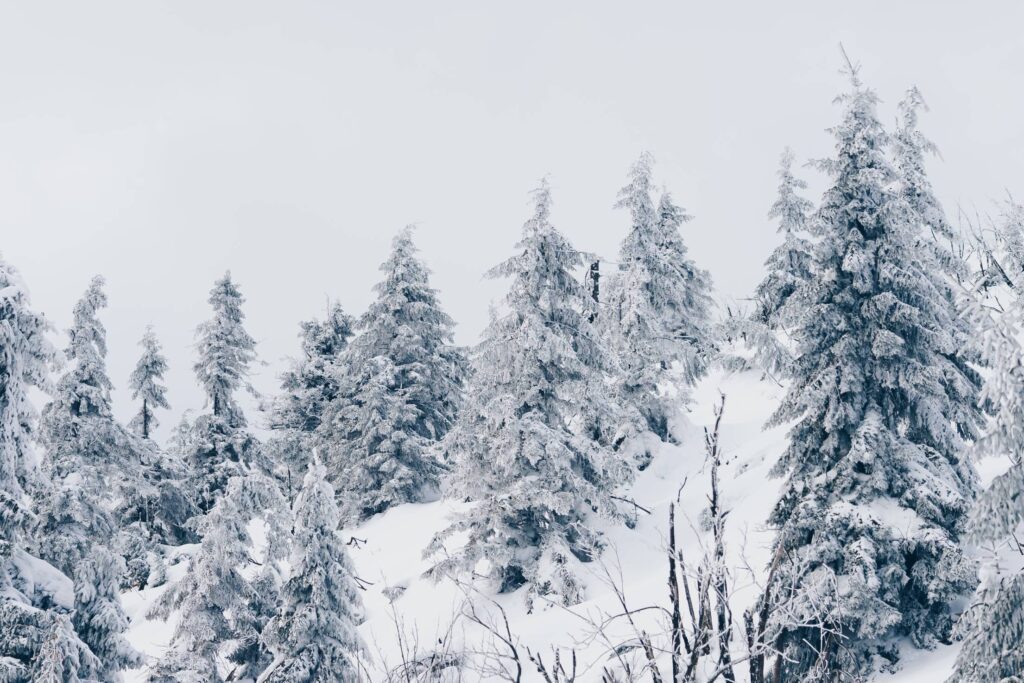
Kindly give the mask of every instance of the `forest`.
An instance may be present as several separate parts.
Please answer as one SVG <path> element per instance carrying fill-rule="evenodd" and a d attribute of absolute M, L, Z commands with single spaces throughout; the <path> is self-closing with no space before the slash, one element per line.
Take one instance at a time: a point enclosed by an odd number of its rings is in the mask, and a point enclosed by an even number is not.
<path fill-rule="evenodd" d="M 259 362 L 257 342 L 247 329 L 245 285 L 227 273 L 209 290 L 208 318 L 195 332 L 193 376 L 207 398 L 202 413 L 174 414 L 167 395 L 159 321 L 141 335 L 137 364 L 127 382 L 137 414 L 124 424 L 113 415 L 104 317 L 119 314 L 98 274 L 79 298 L 65 336 L 34 305 L 15 265 L 0 260 L 0 682 L 120 681 L 305 683 L 335 681 L 577 681 L 679 683 L 830 683 L 884 680 L 930 652 L 951 652 L 949 669 L 897 680 L 1004 683 L 1024 680 L 1024 297 L 1024 207 L 1008 194 L 990 219 L 949 212 L 937 198 L 927 171 L 936 148 L 920 126 L 928 107 L 915 86 L 903 92 L 894 124 L 880 120 L 877 95 L 848 59 L 833 122 L 832 154 L 809 163 L 783 150 L 767 219 L 778 238 L 755 291 L 739 305 L 718 299 L 712 277 L 687 251 L 686 188 L 662 188 L 652 153 L 640 154 L 613 203 L 623 227 L 617 255 L 581 252 L 552 222 L 553 187 L 546 178 L 536 183 L 518 241 L 507 259 L 485 272 L 506 289 L 474 346 L 460 346 L 410 226 L 396 233 L 367 309 L 356 314 L 333 302 L 322 318 L 299 323 L 295 357 L 274 395 L 256 394 L 249 377 Z M 745 452 L 732 415 L 758 415 Z M 398 582 L 367 570 L 374 561 L 406 575 Z M 168 419 L 176 424 L 164 443 L 153 432 Z M 809 176 L 826 189 L 809 197 Z"/>

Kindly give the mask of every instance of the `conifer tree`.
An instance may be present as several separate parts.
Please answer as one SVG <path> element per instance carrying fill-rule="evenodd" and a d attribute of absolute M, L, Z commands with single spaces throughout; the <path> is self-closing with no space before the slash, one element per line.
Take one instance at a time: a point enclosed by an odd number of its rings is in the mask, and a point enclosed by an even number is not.
<path fill-rule="evenodd" d="M 215 283 L 208 300 L 214 312 L 213 317 L 199 326 L 197 330 L 199 358 L 194 367 L 197 378 L 207 395 L 213 416 L 222 420 L 230 427 L 241 427 L 246 425 L 245 417 L 236 400 L 236 391 L 246 385 L 250 366 L 255 361 L 255 341 L 243 327 L 245 317 L 242 307 L 244 299 L 229 272 Z"/>
<path fill-rule="evenodd" d="M 122 637 L 128 623 L 117 591 L 125 562 L 112 554 L 118 529 L 114 513 L 118 506 L 140 482 L 142 470 L 141 448 L 137 439 L 113 419 L 110 398 L 111 383 L 106 371 L 106 331 L 97 314 L 107 303 L 102 277 L 95 277 L 75 307 L 66 355 L 70 367 L 60 380 L 52 402 L 43 410 L 43 435 L 47 449 L 43 464 L 48 480 L 40 506 L 40 522 L 43 539 L 39 546 L 43 556 L 75 581 L 74 627 L 100 662 L 100 668 L 91 674 L 103 680 L 120 681 L 120 671 L 137 665 L 141 659 Z"/>
<path fill-rule="evenodd" d="M 652 198 L 651 155 L 644 153 L 630 171 L 630 183 L 621 190 L 616 207 L 630 210 L 632 225 L 620 248 L 619 271 L 610 284 L 604 324 L 615 347 L 623 370 L 623 388 L 627 397 L 637 406 L 651 430 L 663 439 L 668 438 L 668 420 L 678 400 L 661 395 L 662 385 L 669 382 L 679 385 L 690 385 L 703 375 L 714 352 L 710 315 L 712 303 L 710 275 L 692 263 L 679 228 L 691 218 L 664 192 L 656 209 Z"/>
<path fill-rule="evenodd" d="M 786 377 L 792 369 L 792 351 L 785 336 L 787 324 L 797 313 L 786 306 L 792 295 L 804 282 L 811 278 L 811 244 L 804 236 L 808 215 L 814 206 L 797 193 L 807 187 L 806 182 L 794 175 L 792 170 L 793 154 L 787 147 L 780 160 L 778 196 L 769 211 L 769 218 L 778 220 L 778 232 L 783 235 L 783 242 L 774 250 L 765 263 L 768 273 L 755 290 L 753 311 L 746 317 L 730 317 L 723 325 L 725 329 L 723 336 L 731 338 L 742 338 L 753 352 L 755 364 L 771 375 Z M 748 362 L 737 359 L 725 359 L 727 366 L 749 367 Z"/>
<path fill-rule="evenodd" d="M 327 480 L 325 468 L 315 459 L 311 463 L 295 505 L 295 519 L 292 542 L 291 576 L 283 587 L 277 614 L 264 629 L 264 639 L 275 660 L 260 679 L 266 683 L 323 683 L 359 679 L 358 658 L 365 652 L 356 627 L 362 620 L 362 606 L 350 560 L 337 530 L 340 520 L 333 489 Z"/>
<path fill-rule="evenodd" d="M 152 430 L 158 426 L 159 422 L 153 413 L 156 408 L 168 409 L 170 406 L 166 397 L 166 388 L 162 383 L 164 374 L 167 370 L 167 362 L 161 351 L 161 346 L 151 326 L 149 326 L 139 344 L 144 349 L 130 378 L 129 385 L 134 399 L 143 401 L 139 412 L 128 425 L 143 438 L 150 438 Z"/>
<path fill-rule="evenodd" d="M 215 283 L 208 299 L 215 314 L 197 329 L 199 358 L 194 367 L 196 375 L 207 396 L 210 413 L 200 416 L 196 421 L 190 450 L 183 454 L 192 474 L 194 496 L 199 510 L 204 513 L 210 510 L 231 477 L 244 474 L 250 465 L 265 466 L 259 443 L 246 428 L 247 424 L 243 411 L 236 398 L 237 390 L 248 387 L 247 380 L 250 366 L 255 360 L 255 342 L 244 328 L 243 297 L 228 273 Z"/>
<path fill-rule="evenodd" d="M 926 237 L 929 250 L 939 266 L 946 272 L 953 281 L 962 281 L 966 274 L 966 263 L 955 255 L 952 250 L 956 234 L 933 190 L 926 168 L 926 155 L 939 153 L 936 145 L 922 134 L 918 127 L 919 111 L 927 111 L 927 107 L 919 90 L 915 87 L 910 87 L 899 104 L 899 123 L 893 137 L 894 165 L 899 177 L 899 192 L 916 215 Z"/>
<path fill-rule="evenodd" d="M 281 393 L 269 407 L 269 422 L 276 435 L 266 445 L 273 452 L 274 462 L 288 490 L 288 498 L 292 499 L 292 488 L 300 486 L 302 474 L 308 467 L 308 454 L 314 446 L 314 435 L 328 406 L 339 397 L 341 379 L 344 374 L 341 358 L 353 333 L 353 319 L 344 312 L 340 304 L 334 303 L 324 321 L 314 320 L 300 323 L 300 331 L 302 355 L 281 376 Z"/>
<path fill-rule="evenodd" d="M 799 606 L 799 620 L 778 622 L 777 678 L 796 681 L 833 681 L 840 671 L 852 678 L 869 674 L 877 657 L 891 661 L 899 657 L 894 642 L 902 636 L 921 648 L 949 638 L 952 621 L 951 603 L 974 586 L 972 566 L 961 549 L 961 533 L 975 490 L 974 472 L 962 455 L 964 440 L 974 437 L 980 418 L 977 403 L 978 376 L 964 359 L 953 333 L 955 313 L 921 244 L 921 228 L 914 211 L 893 187 L 898 176 L 886 158 L 888 138 L 875 114 L 877 96 L 862 85 L 851 65 L 852 91 L 840 98 L 845 110 L 842 121 L 834 130 L 836 155 L 820 165 L 833 179 L 809 225 L 815 236 L 813 278 L 792 294 L 795 308 L 803 312 L 793 330 L 799 346 L 792 384 L 771 423 L 795 421 L 788 446 L 775 470 L 789 476 L 769 522 L 779 527 L 776 549 L 781 561 L 768 588 L 777 597 L 796 587 L 787 604 Z"/>
<path fill-rule="evenodd" d="M 392 242 L 392 252 L 380 268 L 385 278 L 374 287 L 377 297 L 360 320 L 360 331 L 344 352 L 341 394 L 327 409 L 320 438 L 330 479 L 335 484 L 345 520 L 365 518 L 401 503 L 420 500 L 437 490 L 441 466 L 431 449 L 449 430 L 459 409 L 465 360 L 453 343 L 453 321 L 440 307 L 436 291 L 429 285 L 429 270 L 417 256 L 410 226 L 401 232 Z"/>
<path fill-rule="evenodd" d="M 599 415 L 613 425 L 622 409 L 605 381 L 617 368 L 590 316 L 595 304 L 587 288 L 572 275 L 585 259 L 549 222 L 550 193 L 546 182 L 534 192 L 535 212 L 524 226 L 517 254 L 489 272 L 487 276 L 513 279 L 502 311 L 494 315 L 474 353 L 467 403 L 443 447 L 456 464 L 452 489 L 479 502 L 436 538 L 427 552 L 440 552 L 446 538 L 459 531 L 468 534 L 468 544 L 447 554 L 432 571 L 436 575 L 473 570 L 479 560 L 488 560 L 488 575 L 503 593 L 527 585 L 527 604 L 537 595 L 549 595 L 570 605 L 580 601 L 584 592 L 573 564 L 592 560 L 601 545 L 600 534 L 594 530 L 589 516 L 594 513 L 615 519 L 620 516 L 611 497 L 616 486 L 630 481 L 632 469 L 590 429 Z"/>
<path fill-rule="evenodd" d="M 281 387 L 283 394 L 273 407 L 271 420 L 273 428 L 292 430 L 307 434 L 314 432 L 319 426 L 326 407 L 339 395 L 339 360 L 353 334 L 354 321 L 344 311 L 340 304 L 335 303 L 330 309 L 327 317 L 324 321 L 313 320 L 300 323 L 300 331 L 302 356 L 281 376 Z"/>
<path fill-rule="evenodd" d="M 783 323 L 782 316 L 785 303 L 797 288 L 811 277 L 811 245 L 803 235 L 806 229 L 807 217 L 813 208 L 812 203 L 797 194 L 801 190 L 806 189 L 807 183 L 793 174 L 792 167 L 794 157 L 792 151 L 787 148 L 782 155 L 778 172 L 779 180 L 778 196 L 769 212 L 769 218 L 778 219 L 778 232 L 783 235 L 783 243 L 773 251 L 766 262 L 768 274 L 756 289 L 755 296 L 757 306 L 753 318 L 773 330 Z"/>
<path fill-rule="evenodd" d="M 57 672 L 71 680 L 78 674 L 96 670 L 98 662 L 75 632 L 65 611 L 73 606 L 58 604 L 54 597 L 34 589 L 35 581 L 26 581 L 17 567 L 44 563 L 28 554 L 35 520 L 27 500 L 27 493 L 37 491 L 40 483 L 31 462 L 31 446 L 37 436 L 37 415 L 29 393 L 33 389 L 49 391 L 49 373 L 56 354 L 46 337 L 50 327 L 43 315 L 32 310 L 26 288 L 14 268 L 0 258 L 0 680 L 22 683 L 52 679 Z"/>
<path fill-rule="evenodd" d="M 982 355 L 989 369 L 982 395 L 984 402 L 992 407 L 993 416 L 985 435 L 976 443 L 978 456 L 1009 456 L 1011 466 L 996 478 L 979 498 L 968 525 L 968 539 L 986 550 L 981 573 L 981 585 L 957 625 L 957 631 L 963 641 L 951 682 L 964 683 L 1011 680 L 1024 671 L 1024 565 L 1021 541 L 1024 536 L 1024 508 L 1020 505 L 1024 492 L 1024 459 L 1021 454 L 1024 443 L 1024 348 L 1020 342 L 1024 318 L 1024 303 L 1019 298 L 1008 311 L 997 317 L 982 305 L 975 304 L 972 317 L 980 334 Z"/>
<path fill-rule="evenodd" d="M 169 409 L 163 378 L 168 366 L 157 337 L 149 325 L 139 343 L 143 351 L 129 379 L 133 399 L 141 400 L 140 410 L 129 423 L 129 429 L 143 440 L 143 480 L 130 494 L 119 512 L 122 529 L 118 544 L 127 561 L 127 570 L 122 581 L 122 587 L 146 587 L 152 570 L 163 571 L 158 557 L 162 554 L 160 545 L 177 545 L 195 541 L 194 532 L 184 524 L 196 511 L 194 502 L 188 494 L 184 462 L 159 447 L 152 439 L 153 431 L 160 425 L 155 413 L 158 408 Z"/>
<path fill-rule="evenodd" d="M 118 514 L 122 528 L 118 544 L 127 562 L 127 569 L 122 580 L 123 588 L 145 587 L 154 568 L 162 572 L 162 566 L 158 561 L 160 544 L 177 545 L 195 540 L 192 532 L 184 523 L 195 513 L 194 502 L 185 494 L 184 464 L 162 450 L 152 440 L 152 432 L 160 425 L 154 410 L 169 408 L 163 376 L 167 369 L 167 362 L 153 329 L 149 325 L 139 343 L 143 351 L 129 379 L 132 398 L 142 402 L 139 411 L 127 426 L 144 441 L 142 481 L 129 494 Z"/>
<path fill-rule="evenodd" d="M 100 668 L 100 662 L 78 637 L 68 617 L 62 614 L 53 614 L 46 630 L 43 643 L 32 663 L 31 678 L 22 678 L 17 674 L 2 680 L 9 681 L 32 681 L 32 683 L 78 683 L 84 680 L 89 680 L 87 672 L 96 671 Z M 5 670 L 4 665 L 0 665 L 0 671 L 10 676 L 10 672 Z"/>
<path fill-rule="evenodd" d="M 286 506 L 274 481 L 252 470 L 230 480 L 224 492 L 205 515 L 192 521 L 203 540 L 186 576 L 168 590 L 153 609 L 150 616 L 165 619 L 173 612 L 178 612 L 179 619 L 169 648 L 153 670 L 152 680 L 160 682 L 204 683 L 253 677 L 268 664 L 267 652 L 257 646 L 259 633 L 265 625 L 256 607 L 269 597 L 258 593 L 252 580 L 243 572 L 253 561 L 249 523 L 262 516 L 270 525 L 269 544 L 264 562 L 270 569 L 280 556 L 282 548 L 272 540 L 282 536 L 286 527 L 280 515 Z M 224 657 L 234 665 L 230 678 L 223 675 L 218 664 Z"/>

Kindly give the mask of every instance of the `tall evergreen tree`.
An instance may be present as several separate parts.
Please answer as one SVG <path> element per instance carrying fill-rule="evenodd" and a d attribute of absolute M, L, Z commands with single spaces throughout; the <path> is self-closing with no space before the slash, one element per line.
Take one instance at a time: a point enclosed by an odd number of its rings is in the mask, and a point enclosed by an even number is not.
<path fill-rule="evenodd" d="M 353 334 L 354 321 L 343 309 L 340 304 L 336 303 L 330 309 L 327 317 L 324 321 L 313 320 L 300 323 L 300 332 L 302 356 L 291 365 L 281 376 L 282 395 L 272 408 L 271 424 L 274 429 L 294 430 L 306 434 L 313 433 L 319 426 L 326 407 L 339 395 L 339 360 Z"/>
<path fill-rule="evenodd" d="M 143 481 L 129 496 L 119 514 L 122 529 L 118 542 L 127 561 L 127 570 L 122 581 L 122 587 L 146 587 L 152 569 L 163 570 L 157 558 L 161 553 L 160 544 L 177 545 L 195 540 L 194 534 L 184 523 L 195 513 L 194 502 L 186 495 L 185 468 L 181 461 L 159 448 L 152 440 L 152 432 L 160 425 L 154 411 L 169 408 L 163 378 L 168 367 L 159 341 L 149 325 L 139 343 L 143 351 L 129 379 L 132 398 L 141 401 L 140 410 L 129 423 L 129 428 L 146 443 L 147 447 L 143 453 Z"/>
<path fill-rule="evenodd" d="M 311 463 L 295 505 L 295 521 L 292 540 L 291 576 L 283 587 L 277 613 L 264 630 L 264 639 L 276 659 L 260 679 L 268 683 L 329 683 L 334 681 L 357 680 L 360 675 L 357 658 L 365 651 L 356 628 L 362 620 L 362 604 L 353 575 L 352 566 L 337 530 L 340 520 L 333 489 L 327 480 L 326 469 L 315 459 Z"/>
<path fill-rule="evenodd" d="M 450 430 L 459 406 L 465 362 L 461 351 L 453 345 L 453 321 L 440 307 L 436 291 L 429 285 L 429 270 L 417 256 L 411 228 L 406 228 L 393 240 L 391 256 L 380 266 L 385 278 L 374 287 L 377 297 L 360 320 L 360 331 L 344 352 L 341 396 L 327 408 L 320 440 L 331 480 L 335 483 L 345 519 L 365 518 L 397 504 L 419 500 L 438 487 L 440 465 L 431 447 Z"/>
<path fill-rule="evenodd" d="M 162 383 L 164 374 L 167 370 L 167 362 L 161 351 L 161 346 L 151 326 L 149 326 L 139 344 L 144 349 L 131 375 L 129 383 L 133 399 L 141 400 L 142 404 L 138 413 L 128 425 L 142 438 L 150 438 L 152 430 L 158 426 L 159 422 L 153 413 L 156 408 L 168 409 L 170 406 L 166 397 L 166 388 Z"/>
<path fill-rule="evenodd" d="M 605 323 L 624 370 L 624 392 L 638 407 L 651 430 L 663 438 L 668 438 L 668 420 L 678 399 L 661 394 L 662 385 L 670 382 L 680 385 L 690 384 L 703 375 L 714 352 L 710 314 L 712 304 L 710 276 L 690 259 L 680 232 L 680 226 L 691 218 L 664 192 L 656 209 L 652 197 L 652 157 L 646 153 L 632 166 L 629 183 L 620 192 L 616 207 L 630 210 L 632 226 L 621 246 L 619 272 L 611 282 Z M 678 366 L 679 380 L 675 376 L 673 365 Z"/>
<path fill-rule="evenodd" d="M 592 560 L 602 541 L 589 520 L 592 513 L 619 518 L 611 492 L 630 480 L 632 469 L 590 429 L 599 417 L 614 425 L 619 411 L 616 392 L 608 391 L 607 379 L 617 366 L 590 317 L 596 303 L 572 272 L 584 264 L 583 256 L 549 223 L 550 193 L 546 183 L 534 192 L 535 212 L 524 226 L 517 254 L 488 273 L 489 277 L 513 278 L 503 312 L 494 316 L 474 354 L 467 403 L 443 445 L 456 464 L 453 489 L 478 501 L 477 505 L 435 538 L 428 552 L 440 552 L 446 538 L 459 531 L 468 534 L 468 544 L 447 554 L 433 569 L 435 575 L 472 570 L 480 560 L 488 560 L 488 575 L 504 593 L 528 584 L 528 605 L 537 594 L 548 594 L 569 604 L 577 603 L 584 593 L 573 564 Z"/>
<path fill-rule="evenodd" d="M 340 359 L 352 336 L 354 322 L 339 304 L 331 306 L 325 321 L 313 320 L 300 323 L 301 355 L 281 376 L 281 393 L 269 407 L 269 421 L 275 435 L 266 445 L 272 451 L 275 464 L 287 487 L 289 500 L 293 497 L 292 490 L 301 485 L 302 474 L 308 467 L 308 456 L 314 445 L 314 435 L 328 406 L 339 397 L 341 378 L 345 372 Z"/>
<path fill-rule="evenodd" d="M 210 413 L 197 417 L 190 451 L 183 454 L 193 478 L 193 493 L 199 510 L 204 513 L 210 510 L 231 477 L 244 474 L 250 464 L 265 465 L 259 443 L 246 428 L 247 422 L 236 397 L 238 389 L 248 386 L 247 381 L 250 366 L 255 360 L 255 342 L 244 328 L 243 297 L 228 273 L 214 284 L 209 300 L 214 312 L 213 318 L 200 325 L 197 331 L 199 357 L 194 367 L 196 375 L 207 396 Z"/>
<path fill-rule="evenodd" d="M 69 679 L 96 669 L 98 662 L 73 629 L 65 612 L 73 605 L 63 605 L 37 587 L 38 581 L 21 575 L 19 567 L 42 562 L 27 554 L 35 521 L 26 494 L 39 488 L 31 454 L 38 417 L 30 396 L 30 390 L 50 390 L 49 372 L 56 353 L 45 336 L 51 327 L 42 315 L 32 310 L 27 290 L 14 268 L 0 258 L 0 680 L 21 683 L 51 679 L 50 670 L 58 671 Z"/>
<path fill-rule="evenodd" d="M 214 312 L 213 317 L 200 325 L 197 330 L 199 358 L 194 367 L 197 378 L 207 395 L 213 416 L 219 418 L 232 427 L 241 427 L 246 425 L 245 415 L 236 400 L 236 391 L 246 385 L 250 366 L 255 361 L 255 341 L 244 328 L 243 296 L 229 273 L 215 283 L 208 300 Z"/>
<path fill-rule="evenodd" d="M 876 116 L 876 94 L 863 86 L 851 66 L 852 91 L 840 98 L 846 112 L 835 129 L 836 156 L 820 164 L 833 180 L 809 226 L 819 240 L 814 249 L 814 278 L 791 295 L 802 314 L 793 331 L 799 346 L 792 384 L 771 423 L 797 420 L 776 472 L 789 474 L 783 493 L 769 520 L 779 528 L 776 544 L 780 563 L 769 588 L 776 597 L 795 587 L 788 604 L 800 606 L 799 622 L 777 621 L 778 645 L 785 655 L 776 661 L 782 681 L 833 681 L 840 671 L 850 678 L 869 673 L 877 658 L 896 660 L 895 639 L 905 637 L 920 648 L 948 638 L 952 622 L 951 602 L 973 586 L 973 571 L 960 546 L 963 524 L 975 492 L 974 472 L 961 454 L 964 440 L 974 437 L 980 418 L 977 406 L 978 377 L 965 360 L 952 332 L 955 314 L 924 249 L 917 215 L 892 185 L 898 176 L 885 157 L 889 140 Z"/>
<path fill-rule="evenodd" d="M 283 546 L 275 541 L 285 533 L 281 512 L 286 507 L 274 482 L 257 471 L 231 477 L 224 493 L 205 515 L 192 521 L 203 540 L 186 576 L 168 590 L 152 610 L 150 616 L 165 619 L 174 611 L 180 615 L 169 648 L 153 670 L 151 679 L 158 682 L 204 683 L 253 677 L 268 664 L 267 653 L 258 647 L 258 635 L 266 623 L 257 609 L 269 596 L 261 595 L 247 569 L 254 561 L 251 552 L 253 542 L 249 532 L 250 521 L 262 516 L 270 523 L 269 544 L 264 564 L 269 569 L 280 556 Z M 232 673 L 223 675 L 219 667 L 223 657 L 233 664 Z"/>
<path fill-rule="evenodd" d="M 778 232 L 783 235 L 783 242 L 771 254 L 766 262 L 768 273 L 755 290 L 756 307 L 753 318 L 774 330 L 782 323 L 783 306 L 800 285 L 811 277 L 811 245 L 803 235 L 807 226 L 807 218 L 813 207 L 812 203 L 798 194 L 800 190 L 806 189 L 807 183 L 793 174 L 792 167 L 794 156 L 791 150 L 787 148 L 782 155 L 778 173 L 779 179 L 778 195 L 769 212 L 769 217 L 778 220 Z"/>
<path fill-rule="evenodd" d="M 919 89 L 911 86 L 899 104 L 899 124 L 893 136 L 894 164 L 899 177 L 899 192 L 906 202 L 915 213 L 927 238 L 925 242 L 940 267 L 955 281 L 960 281 L 966 276 L 967 264 L 952 251 L 956 234 L 934 192 L 927 174 L 926 157 L 930 154 L 939 154 L 936 145 L 922 134 L 918 127 L 920 111 L 928 111 Z"/>
<path fill-rule="evenodd" d="M 45 631 L 45 637 L 37 655 L 32 662 L 31 677 L 21 678 L 22 672 L 12 672 L 4 668 L 0 668 L 9 677 L 2 680 L 13 682 L 30 681 L 34 683 L 78 683 L 89 680 L 89 672 L 100 669 L 100 662 L 80 640 L 67 616 L 62 614 L 53 614 Z M 8 666 L 7 661 L 1 666 Z"/>
<path fill-rule="evenodd" d="M 110 398 L 111 383 L 106 371 L 106 331 L 97 314 L 107 303 L 102 277 L 95 277 L 75 307 L 66 355 L 70 367 L 60 380 L 52 402 L 43 410 L 43 434 L 47 449 L 43 464 L 49 480 L 40 508 L 40 520 L 44 541 L 39 545 L 44 557 L 74 579 L 75 587 L 74 627 L 101 663 L 99 669 L 91 674 L 103 680 L 118 681 L 122 670 L 135 666 L 142 660 L 122 636 L 128 624 L 117 589 L 124 569 L 123 560 L 112 553 L 118 528 L 114 512 L 142 479 L 141 443 L 113 419 Z"/>
<path fill-rule="evenodd" d="M 948 220 L 928 177 L 925 161 L 928 154 L 938 154 L 937 147 L 921 133 L 918 127 L 918 111 L 927 109 L 922 96 L 916 87 L 911 87 L 899 105 L 900 121 L 893 138 L 895 165 L 898 176 L 898 191 L 915 216 L 922 233 L 920 240 L 922 258 L 928 258 L 932 268 L 946 277 L 934 277 L 935 285 L 958 313 L 953 317 L 951 332 L 959 349 L 971 362 L 977 362 L 977 356 L 967 356 L 975 346 L 971 343 L 974 332 L 964 309 L 967 298 L 961 285 L 967 278 L 969 269 L 965 259 L 956 252 L 957 232 Z"/>
<path fill-rule="evenodd" d="M 982 355 L 989 369 L 982 395 L 983 400 L 994 409 L 986 434 L 978 442 L 976 452 L 981 456 L 1009 457 L 1011 466 L 996 478 L 979 498 L 968 525 L 968 539 L 987 550 L 981 570 L 981 586 L 956 627 L 963 641 L 951 682 L 1013 681 L 1012 676 L 1024 673 L 1024 557 L 1020 539 L 1024 538 L 1024 457 L 1024 347 L 1021 342 L 1024 319 L 1024 301 L 1018 299 L 1008 311 L 997 317 L 981 305 L 975 305 L 973 318 L 981 340 Z"/>
<path fill-rule="evenodd" d="M 783 152 L 778 173 L 779 179 L 778 196 L 769 211 L 769 218 L 778 220 L 778 232 L 783 235 L 783 241 L 771 254 L 765 263 L 768 273 L 755 290 L 753 311 L 746 317 L 732 317 L 724 324 L 726 331 L 725 336 L 744 339 L 754 355 L 754 363 L 768 373 L 779 376 L 787 376 L 792 368 L 792 351 L 785 335 L 787 324 L 797 313 L 786 306 L 794 292 L 811 277 L 811 244 L 805 237 L 808 214 L 813 208 L 812 203 L 799 195 L 799 191 L 807 187 L 806 182 L 794 175 L 792 170 L 793 152 L 788 148 Z M 741 367 L 748 367 L 745 361 L 740 363 Z"/>

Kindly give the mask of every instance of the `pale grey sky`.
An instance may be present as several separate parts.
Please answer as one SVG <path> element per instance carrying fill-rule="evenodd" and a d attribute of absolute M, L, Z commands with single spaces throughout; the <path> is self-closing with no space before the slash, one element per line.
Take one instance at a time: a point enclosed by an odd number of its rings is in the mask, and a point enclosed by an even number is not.
<path fill-rule="evenodd" d="M 230 267 L 248 299 L 249 325 L 267 362 L 256 384 L 270 390 L 282 358 L 297 351 L 297 322 L 323 311 L 326 297 L 338 298 L 352 314 L 363 310 L 392 235 L 406 223 L 419 222 L 418 240 L 462 343 L 473 342 L 486 320 L 488 302 L 503 289 L 480 274 L 508 254 L 528 213 L 527 191 L 550 172 L 555 194 L 554 221 L 578 246 L 613 258 L 627 218 L 611 207 L 631 161 L 645 148 L 656 154 L 658 178 L 695 217 L 684 234 L 696 259 L 713 273 L 721 297 L 744 297 L 762 276 L 761 263 L 777 239 L 765 214 L 775 192 L 778 153 L 789 143 L 801 159 L 827 154 L 838 113 L 831 100 L 843 88 L 837 43 L 863 64 L 863 78 L 880 92 L 887 121 L 906 86 L 917 83 L 931 107 L 921 125 L 944 153 L 932 166 L 932 178 L 950 214 L 960 204 L 987 210 L 1008 190 L 1024 193 L 1024 37 L 1024 2 L 1000 2 L 438 2 L 18 2 L 0 1 L 0 250 L 25 276 L 37 305 L 63 330 L 74 302 L 96 272 L 108 278 L 110 361 L 119 415 L 132 411 L 124 389 L 144 326 L 152 322 L 167 348 L 173 416 L 202 404 L 191 373 L 193 329 L 208 316 L 207 290 Z"/>

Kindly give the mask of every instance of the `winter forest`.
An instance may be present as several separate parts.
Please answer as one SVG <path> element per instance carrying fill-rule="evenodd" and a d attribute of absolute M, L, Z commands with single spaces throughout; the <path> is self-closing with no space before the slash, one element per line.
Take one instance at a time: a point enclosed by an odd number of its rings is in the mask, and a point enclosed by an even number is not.
<path fill-rule="evenodd" d="M 1024 659 L 1024 205 L 998 186 L 989 211 L 971 212 L 941 202 L 930 175 L 941 159 L 930 131 L 927 93 L 909 83 L 902 92 L 876 92 L 870 71 L 840 49 L 829 119 L 798 109 L 786 114 L 826 139 L 830 154 L 810 159 L 795 147 L 778 149 L 777 172 L 761 178 L 774 200 L 758 209 L 774 246 L 745 297 L 727 297 L 687 244 L 714 219 L 687 211 L 689 188 L 664 184 L 656 150 L 637 151 L 617 194 L 589 198 L 615 215 L 618 251 L 594 254 L 575 244 L 559 221 L 559 178 L 542 175 L 508 191 L 527 197 L 522 215 L 483 215 L 481 230 L 521 227 L 489 233 L 505 260 L 464 264 L 500 291 L 470 344 L 458 343 L 434 264 L 420 250 L 421 228 L 397 225 L 387 253 L 357 255 L 381 264 L 359 311 L 332 297 L 316 319 L 300 320 L 285 305 L 274 310 L 275 328 L 293 349 L 271 392 L 252 380 L 268 362 L 251 327 L 250 282 L 231 271 L 208 283 L 208 299 L 182 303 L 204 313 L 192 339 L 190 377 L 203 396 L 202 410 L 179 409 L 168 389 L 167 329 L 158 317 L 137 331 L 130 375 L 115 377 L 107 325 L 124 313 L 100 271 L 80 289 L 66 329 L 36 305 L 17 262 L 0 256 L 0 682 L 68 683 L 576 682 L 625 683 L 1023 683 Z M 115 386 L 135 416 L 123 420 L 114 405 Z M 132 243 L 115 247 L 135 259 Z"/>

